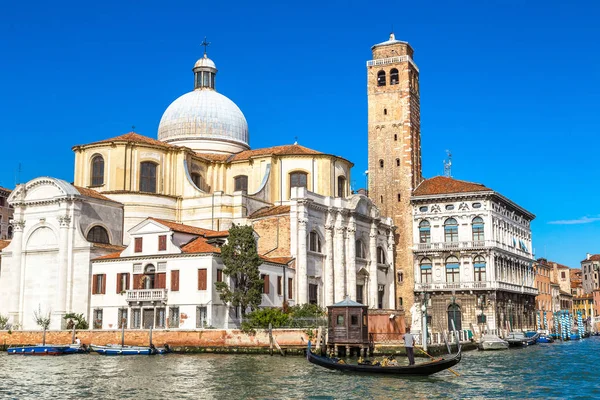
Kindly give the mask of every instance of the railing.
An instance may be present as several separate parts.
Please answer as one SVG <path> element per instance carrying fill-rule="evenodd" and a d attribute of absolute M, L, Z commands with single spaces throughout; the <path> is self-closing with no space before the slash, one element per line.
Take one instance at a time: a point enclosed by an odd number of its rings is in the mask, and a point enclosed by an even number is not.
<path fill-rule="evenodd" d="M 503 290 L 513 292 L 528 294 L 537 295 L 538 293 L 536 288 L 530 287 L 509 283 L 496 281 L 497 282 L 479 281 L 464 282 L 447 282 L 425 283 L 415 283 L 415 292 L 430 291 L 441 291 L 464 290 L 476 290 L 480 289 L 487 290 Z"/>
<path fill-rule="evenodd" d="M 479 249 L 495 247 L 499 248 L 518 254 L 523 255 L 529 258 L 532 255 L 527 251 L 525 251 L 515 245 L 515 247 L 507 245 L 498 241 L 492 240 L 484 240 L 480 241 L 471 241 L 449 242 L 419 243 L 413 243 L 413 251 L 442 251 L 446 250 L 448 251 L 462 249 Z"/>
<path fill-rule="evenodd" d="M 397 56 L 380 59 L 376 59 L 367 61 L 367 67 L 377 66 L 381 66 L 394 63 L 406 62 L 408 61 L 417 71 L 420 71 L 410 56 L 406 55 Z"/>
<path fill-rule="evenodd" d="M 167 289 L 139 289 L 137 290 L 126 290 L 126 301 L 167 301 Z"/>

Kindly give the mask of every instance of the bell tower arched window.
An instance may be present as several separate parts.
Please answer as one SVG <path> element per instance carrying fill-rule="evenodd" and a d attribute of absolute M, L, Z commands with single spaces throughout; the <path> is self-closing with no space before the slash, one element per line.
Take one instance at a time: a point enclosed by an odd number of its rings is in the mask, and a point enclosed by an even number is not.
<path fill-rule="evenodd" d="M 399 82 L 399 74 L 398 69 L 394 68 L 390 70 L 390 85 L 397 85 Z"/>
<path fill-rule="evenodd" d="M 385 71 L 381 70 L 377 73 L 377 86 L 385 86 L 386 84 L 386 75 Z"/>
<path fill-rule="evenodd" d="M 157 187 L 157 164 L 150 162 L 142 162 L 140 165 L 140 183 L 139 187 L 141 192 L 156 193 Z"/>
<path fill-rule="evenodd" d="M 91 165 L 91 186 L 100 186 L 104 184 L 104 158 L 100 155 L 96 155 L 92 158 Z"/>

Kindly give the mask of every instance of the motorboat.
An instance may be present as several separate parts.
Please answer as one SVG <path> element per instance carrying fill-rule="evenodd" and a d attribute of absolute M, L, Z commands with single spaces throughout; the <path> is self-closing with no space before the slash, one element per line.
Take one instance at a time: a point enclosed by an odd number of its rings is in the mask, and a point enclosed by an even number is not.
<path fill-rule="evenodd" d="M 537 339 L 537 343 L 552 343 L 556 340 L 551 336 L 546 334 L 540 334 L 538 338 Z"/>
<path fill-rule="evenodd" d="M 509 343 L 495 335 L 491 334 L 483 334 L 478 344 L 479 350 L 503 350 L 508 349 Z"/>
<path fill-rule="evenodd" d="M 90 350 L 84 345 L 77 345 L 79 344 L 66 345 L 38 344 L 40 345 L 20 346 L 12 346 L 7 349 L 7 353 L 10 355 L 36 355 L 40 356 L 45 355 L 64 355 L 82 353 L 86 353 Z"/>
<path fill-rule="evenodd" d="M 510 347 L 523 347 L 532 345 L 537 343 L 537 340 L 540 335 L 538 333 L 531 337 L 527 337 L 524 333 L 514 331 L 509 333 L 505 339 L 508 343 Z"/>
<path fill-rule="evenodd" d="M 90 346 L 91 350 L 99 354 L 104 355 L 148 355 L 165 354 L 171 351 L 169 346 L 166 344 L 163 348 L 158 348 L 153 345 L 147 346 L 138 346 L 118 345 L 114 344 L 104 345 L 97 345 L 91 344 Z"/>

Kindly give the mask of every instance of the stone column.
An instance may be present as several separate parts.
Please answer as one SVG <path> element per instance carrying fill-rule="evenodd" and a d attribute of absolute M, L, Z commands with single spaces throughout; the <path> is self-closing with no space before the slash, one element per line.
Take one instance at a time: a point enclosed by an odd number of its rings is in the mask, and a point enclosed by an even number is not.
<path fill-rule="evenodd" d="M 370 238 L 370 247 L 369 283 L 369 289 L 368 302 L 369 308 L 377 308 L 378 281 L 377 280 L 377 226 L 374 220 L 371 225 Z"/>
<path fill-rule="evenodd" d="M 296 304 L 304 304 L 308 302 L 307 283 L 307 226 L 308 220 L 303 210 L 298 215 L 298 238 L 297 261 L 296 269 L 297 291 L 297 295 Z"/>
<path fill-rule="evenodd" d="M 334 241 L 333 237 L 334 225 L 334 217 L 331 210 L 328 210 L 326 219 L 325 230 L 325 243 L 326 255 L 324 271 L 323 275 L 325 279 L 325 306 L 334 304 Z"/>
<path fill-rule="evenodd" d="M 395 308 L 395 301 L 396 274 L 396 270 L 394 262 L 394 249 L 395 245 L 394 236 L 394 232 L 392 228 L 388 232 L 388 236 L 387 251 L 386 260 L 389 266 L 388 273 L 388 289 L 387 287 L 388 308 L 392 309 Z"/>
<path fill-rule="evenodd" d="M 343 300 L 346 293 L 345 282 L 345 264 L 346 266 L 344 249 L 345 233 L 346 228 L 344 225 L 344 216 L 342 212 L 338 210 L 335 227 L 335 255 L 334 253 L 335 262 L 334 266 L 335 270 L 335 275 L 334 302 L 338 302 Z"/>
<path fill-rule="evenodd" d="M 11 243 L 13 250 L 11 260 L 11 292 L 9 300 L 9 315 L 12 316 L 12 324 L 18 324 L 23 322 L 20 317 L 21 305 L 21 281 L 23 277 L 22 270 L 22 257 L 23 235 L 23 230 L 26 222 L 22 220 L 16 220 L 12 223 L 13 229 L 13 237 Z"/>
<path fill-rule="evenodd" d="M 350 215 L 347 230 L 347 243 L 348 241 L 346 257 L 347 263 L 346 273 L 347 279 L 346 281 L 347 285 L 346 289 L 346 293 L 352 300 L 356 301 L 356 236 L 355 238 L 356 226 L 354 215 Z"/>
<path fill-rule="evenodd" d="M 66 311 L 67 285 L 68 261 L 68 252 L 69 248 L 68 243 L 68 234 L 71 221 L 71 216 L 65 215 L 58 218 L 60 226 L 59 235 L 58 276 L 58 282 L 56 298 L 56 302 L 54 306 L 54 313 L 60 321 L 63 321 L 62 317 Z"/>

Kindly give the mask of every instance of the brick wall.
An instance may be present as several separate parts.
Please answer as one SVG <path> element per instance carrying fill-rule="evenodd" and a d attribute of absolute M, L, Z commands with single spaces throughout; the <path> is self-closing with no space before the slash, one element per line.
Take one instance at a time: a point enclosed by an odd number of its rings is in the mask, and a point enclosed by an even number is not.
<path fill-rule="evenodd" d="M 270 257 L 290 257 L 290 218 L 289 214 L 285 214 L 263 218 L 253 221 L 253 228 L 260 237 L 258 244 L 258 253 Z"/>

